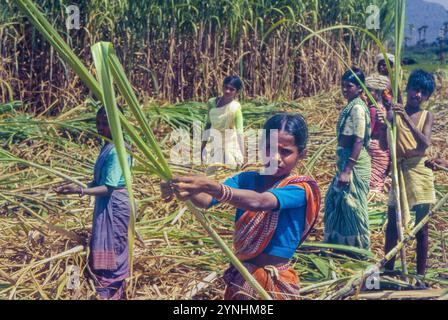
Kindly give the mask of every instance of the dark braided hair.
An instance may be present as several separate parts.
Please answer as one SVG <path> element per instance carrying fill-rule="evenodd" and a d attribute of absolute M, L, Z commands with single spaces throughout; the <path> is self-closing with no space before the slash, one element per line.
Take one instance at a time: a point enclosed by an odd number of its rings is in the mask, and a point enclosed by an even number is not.
<path fill-rule="evenodd" d="M 264 126 L 266 137 L 267 138 L 270 130 L 277 130 L 285 132 L 294 137 L 295 141 L 295 145 L 298 147 L 299 151 L 303 151 L 306 147 L 308 138 L 308 129 L 306 121 L 302 115 L 298 113 L 280 113 L 275 115 L 268 119 Z"/>

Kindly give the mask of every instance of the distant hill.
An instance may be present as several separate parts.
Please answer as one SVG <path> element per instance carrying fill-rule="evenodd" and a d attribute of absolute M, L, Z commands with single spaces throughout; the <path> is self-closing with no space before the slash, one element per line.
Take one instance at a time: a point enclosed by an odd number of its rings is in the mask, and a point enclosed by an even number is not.
<path fill-rule="evenodd" d="M 443 5 L 422 0 L 406 0 L 406 24 L 405 35 L 412 38 L 412 40 L 409 44 L 416 44 L 419 39 L 418 29 L 424 25 L 428 26 L 426 33 L 426 43 L 433 43 L 439 35 L 439 31 L 444 22 L 448 22 L 448 12 Z M 413 24 L 415 28 L 411 36 L 409 25 Z"/>

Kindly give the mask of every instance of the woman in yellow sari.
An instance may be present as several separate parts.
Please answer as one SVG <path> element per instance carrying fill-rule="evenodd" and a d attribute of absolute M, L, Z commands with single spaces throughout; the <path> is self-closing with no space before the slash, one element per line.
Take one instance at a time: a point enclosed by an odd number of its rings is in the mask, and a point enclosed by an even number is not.
<path fill-rule="evenodd" d="M 230 76 L 224 79 L 223 88 L 223 96 L 213 98 L 208 101 L 208 115 L 205 134 L 201 149 L 201 153 L 206 164 L 212 167 L 224 164 L 229 167 L 234 168 L 244 162 L 243 118 L 240 104 L 237 100 L 237 96 L 243 87 L 241 79 L 236 76 Z"/>

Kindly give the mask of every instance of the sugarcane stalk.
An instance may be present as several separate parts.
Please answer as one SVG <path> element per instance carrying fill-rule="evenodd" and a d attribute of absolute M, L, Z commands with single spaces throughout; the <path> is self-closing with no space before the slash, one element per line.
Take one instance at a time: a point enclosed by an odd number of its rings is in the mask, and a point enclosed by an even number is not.
<path fill-rule="evenodd" d="M 299 290 L 299 293 L 302 294 L 307 293 L 319 288 L 332 285 L 336 283 L 341 282 L 345 280 L 348 280 L 352 277 L 343 277 L 345 278 L 340 278 L 326 281 L 314 284 L 303 288 Z"/>
<path fill-rule="evenodd" d="M 8 152 L 2 148 L 0 148 L 0 157 L 1 155 L 0 161 L 9 162 L 14 162 L 39 169 L 47 172 L 62 178 L 67 181 L 69 181 L 81 187 L 85 188 L 86 186 L 85 184 L 65 174 L 64 174 L 57 170 L 41 165 L 22 159 Z"/>
<path fill-rule="evenodd" d="M 390 141 L 393 141 L 390 144 L 391 155 L 392 165 L 392 186 L 394 191 L 395 203 L 396 227 L 399 241 L 402 242 L 404 239 L 403 223 L 402 216 L 401 205 L 400 186 L 399 179 L 398 175 L 399 175 L 397 162 L 396 149 L 396 129 L 395 124 L 394 129 L 389 132 L 389 136 L 392 137 Z M 405 275 L 407 273 L 406 254 L 404 246 L 400 251 L 400 255 L 402 270 Z M 394 125 L 395 123 L 395 116 L 394 114 Z"/>
<path fill-rule="evenodd" d="M 14 279 L 7 274 L 3 271 L 0 268 L 0 277 L 6 280 L 11 284 L 9 285 L 15 285 L 17 280 Z"/>
<path fill-rule="evenodd" d="M 392 128 L 387 131 L 391 141 L 390 146 L 392 166 L 392 180 L 395 199 L 395 206 L 396 224 L 398 239 L 402 243 L 404 239 L 402 205 L 401 188 L 405 188 L 405 186 L 400 184 L 399 178 L 400 174 L 397 161 L 396 142 L 397 134 L 396 120 L 397 116 L 394 112 L 393 119 Z M 396 62 L 394 72 L 392 79 L 393 91 L 393 101 L 396 105 L 398 101 L 399 87 L 399 82 L 401 70 L 401 51 L 404 32 L 405 0 L 397 0 L 395 4 L 395 56 Z M 404 246 L 400 251 L 400 255 L 402 270 L 404 274 L 407 274 L 406 254 Z M 389 62 L 386 56 L 385 61 Z"/>
<path fill-rule="evenodd" d="M 40 265 L 57 260 L 63 258 L 79 253 L 84 251 L 84 247 L 81 245 L 79 245 L 68 250 L 51 257 L 36 262 L 25 268 L 33 269 L 31 268 L 33 268 Z"/>

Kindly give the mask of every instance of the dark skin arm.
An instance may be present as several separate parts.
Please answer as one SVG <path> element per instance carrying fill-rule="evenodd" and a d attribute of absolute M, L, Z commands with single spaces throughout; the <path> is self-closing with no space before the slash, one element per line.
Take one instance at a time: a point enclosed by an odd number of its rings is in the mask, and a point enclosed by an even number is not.
<path fill-rule="evenodd" d="M 162 198 L 165 202 L 169 202 L 173 200 L 175 195 L 179 199 L 183 201 L 190 200 L 196 206 L 200 208 L 207 208 L 211 202 L 213 197 L 206 193 L 202 192 L 193 195 L 187 192 L 180 192 L 174 187 L 173 180 L 167 182 L 163 180 L 160 184 Z"/>
<path fill-rule="evenodd" d="M 201 150 L 201 155 L 202 155 L 205 148 L 206 147 L 209 136 L 209 131 L 207 131 L 211 128 L 211 124 L 209 122 L 206 124 L 204 136 L 202 141 Z"/>
<path fill-rule="evenodd" d="M 212 198 L 220 198 L 222 195 L 221 184 L 217 182 L 202 176 L 186 176 L 184 177 L 176 177 L 171 182 L 171 188 L 169 183 L 165 182 L 161 182 L 162 196 L 166 201 L 170 201 L 172 199 L 174 194 L 181 200 L 191 200 L 197 207 L 206 208 L 210 205 Z M 271 192 L 259 192 L 248 190 L 232 188 L 233 194 L 233 198 L 228 203 L 235 207 L 245 210 L 258 211 L 267 211 L 277 209 L 279 205 L 277 198 Z"/>
<path fill-rule="evenodd" d="M 394 122 L 393 121 L 393 114 L 392 110 L 388 110 L 386 116 L 387 121 L 390 123 Z"/>
<path fill-rule="evenodd" d="M 383 150 L 387 150 L 388 148 L 387 128 L 387 126 L 386 128 L 386 125 L 384 129 L 383 127 L 380 133 L 379 140 L 380 144 L 380 148 Z"/>
<path fill-rule="evenodd" d="M 403 103 L 402 94 L 400 88 L 398 88 L 398 94 L 397 101 L 400 105 L 401 104 Z"/>
<path fill-rule="evenodd" d="M 346 165 L 344 169 L 340 174 L 338 180 L 338 186 L 339 188 L 350 183 L 350 176 L 354 166 L 355 166 L 359 156 L 361 152 L 363 145 L 363 139 L 356 136 L 344 136 L 344 134 L 340 140 L 339 145 L 343 147 L 351 147 L 352 151 L 350 157 L 350 158 L 354 160 L 349 160 Z"/>
<path fill-rule="evenodd" d="M 387 110 L 387 112 L 385 113 L 379 110 L 378 110 L 376 116 L 377 114 L 377 119 L 381 124 L 381 130 L 379 134 L 378 139 L 380 143 L 380 147 L 383 151 L 388 149 L 388 139 L 387 130 L 386 119 L 391 123 L 393 119 L 393 115 L 391 110 Z"/>
<path fill-rule="evenodd" d="M 62 186 L 55 189 L 55 192 L 59 194 L 76 194 L 81 195 L 81 193 L 85 195 L 94 196 L 105 196 L 110 194 L 110 188 L 104 185 L 88 188 L 84 188 L 82 192 L 81 191 L 81 187 L 76 185 L 64 185 L 66 186 Z"/>
<path fill-rule="evenodd" d="M 441 159 L 439 158 L 440 159 L 435 159 L 427 160 L 425 163 L 426 166 L 434 171 L 444 170 L 441 168 L 448 168 L 448 160 Z"/>

